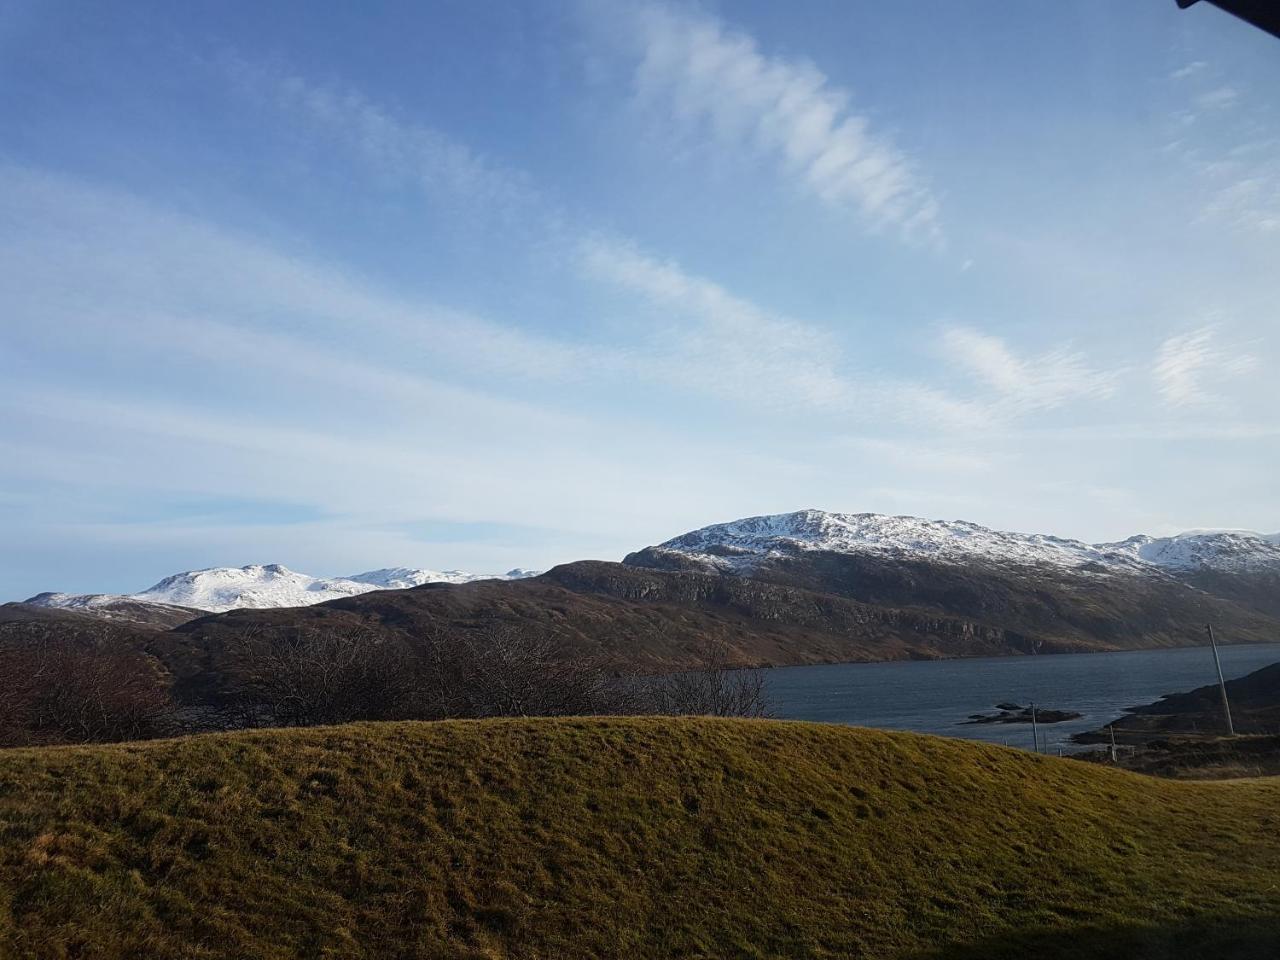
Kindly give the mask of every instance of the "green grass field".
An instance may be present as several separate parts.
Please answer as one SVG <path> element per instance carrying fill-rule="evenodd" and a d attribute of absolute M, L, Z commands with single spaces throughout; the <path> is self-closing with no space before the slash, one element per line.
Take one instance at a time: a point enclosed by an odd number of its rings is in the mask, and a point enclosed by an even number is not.
<path fill-rule="evenodd" d="M 915 958 L 1268 957 L 1280 956 L 1280 779 L 1198 784 L 1163 781 L 1066 760 L 938 738 L 785 722 L 641 718 L 363 724 L 303 730 L 246 732 L 126 745 L 12 750 L 0 753 L 0 956 L 91 958 L 422 958 L 911 957 Z"/>

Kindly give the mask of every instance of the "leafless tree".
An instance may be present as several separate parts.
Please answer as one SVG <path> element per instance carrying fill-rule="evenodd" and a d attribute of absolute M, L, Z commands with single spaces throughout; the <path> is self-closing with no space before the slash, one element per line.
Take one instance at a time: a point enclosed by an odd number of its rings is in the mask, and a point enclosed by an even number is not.
<path fill-rule="evenodd" d="M 622 712 L 628 688 L 593 661 L 582 657 L 566 657 L 553 636 L 498 624 L 467 630 L 437 631 L 423 639 L 426 701 L 433 716 L 443 717 L 532 716 L 581 715 Z"/>
<path fill-rule="evenodd" d="M 712 647 L 704 651 L 702 664 L 695 669 L 673 673 L 655 679 L 648 690 L 653 712 L 659 714 L 757 718 L 770 716 L 765 676 L 760 670 L 729 667 L 722 649 Z"/>
<path fill-rule="evenodd" d="M 0 745 L 131 739 L 160 735 L 182 729 L 236 728 L 277 724 L 306 725 L 362 720 L 535 716 L 661 714 L 757 717 L 767 715 L 764 677 L 759 672 L 730 669 L 719 651 L 708 651 L 700 668 L 654 677 L 622 673 L 568 648 L 555 633 L 496 623 L 472 627 L 444 624 L 410 641 L 393 633 L 357 627 L 259 627 L 223 641 L 214 706 L 191 703 L 178 715 L 169 697 L 169 678 L 136 640 L 99 626 L 82 636 L 64 625 L 32 622 L 0 628 Z"/>
<path fill-rule="evenodd" d="M 656 677 L 620 674 L 581 654 L 568 654 L 552 634 L 531 632 L 507 625 L 492 625 L 451 634 L 441 629 L 424 640 L 425 692 L 432 716 L 449 717 L 654 714 L 761 717 L 769 715 L 765 679 L 760 671 L 729 668 L 721 648 L 707 648 L 700 667 Z"/>
<path fill-rule="evenodd" d="M 225 696 L 225 714 L 244 724 L 255 722 L 307 725 L 365 719 L 409 718 L 419 713 L 419 668 L 406 644 L 392 636 L 359 629 L 289 627 L 251 631 L 230 641 Z"/>
<path fill-rule="evenodd" d="M 0 641 L 0 744 L 67 743 L 131 740 L 163 735 L 173 731 L 173 707 L 167 678 L 155 661 L 107 628 L 98 628 L 92 635 L 78 635 L 55 624 L 32 623 L 5 631 Z"/>

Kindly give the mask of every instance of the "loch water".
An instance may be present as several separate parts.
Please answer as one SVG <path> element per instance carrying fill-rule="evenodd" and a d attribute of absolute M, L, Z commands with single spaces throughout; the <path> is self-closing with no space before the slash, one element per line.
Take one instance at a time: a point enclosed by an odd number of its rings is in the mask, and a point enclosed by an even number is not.
<path fill-rule="evenodd" d="M 1168 693 L 1182 692 L 1217 681 L 1211 650 L 1203 647 L 1100 653 L 839 664 L 777 668 L 766 671 L 770 703 L 775 717 L 905 730 L 1000 743 L 1032 749 L 1031 724 L 965 724 L 970 715 L 996 713 L 996 703 L 1008 701 L 1024 705 L 1034 701 L 1038 709 L 1059 709 L 1082 713 L 1081 719 L 1039 726 L 1043 747 L 1054 753 L 1089 749 L 1068 740 L 1075 733 L 1096 729 L 1121 716 L 1125 708 L 1151 702 Z M 1280 643 L 1219 646 L 1225 678 L 1233 679 L 1280 660 Z"/>

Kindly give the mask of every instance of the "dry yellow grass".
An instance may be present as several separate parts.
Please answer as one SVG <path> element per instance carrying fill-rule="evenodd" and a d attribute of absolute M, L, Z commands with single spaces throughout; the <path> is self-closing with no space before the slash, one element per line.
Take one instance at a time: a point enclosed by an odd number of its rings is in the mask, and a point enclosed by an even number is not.
<path fill-rule="evenodd" d="M 1280 780 L 1183 784 L 972 743 L 829 726 L 769 721 L 640 718 L 364 724 L 290 731 L 255 731 L 128 745 L 17 750 L 0 753 L 0 955 L 9 957 L 144 958 L 729 957 L 1272 957 L 1280 954 Z"/>

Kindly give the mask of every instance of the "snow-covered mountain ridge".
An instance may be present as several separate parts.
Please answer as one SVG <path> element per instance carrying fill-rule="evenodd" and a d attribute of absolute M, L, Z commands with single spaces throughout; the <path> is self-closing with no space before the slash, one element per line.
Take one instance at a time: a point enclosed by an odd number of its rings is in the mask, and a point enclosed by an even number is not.
<path fill-rule="evenodd" d="M 381 589 L 401 589 L 436 582 L 457 584 L 486 579 L 517 579 L 538 575 L 533 571 L 516 569 L 502 575 L 471 574 L 455 570 L 441 572 L 415 568 L 386 568 L 339 578 L 319 578 L 295 571 L 278 564 L 210 568 L 179 573 L 165 578 L 148 589 L 129 595 L 43 593 L 26 601 L 35 605 L 88 611 L 124 599 L 218 612 L 234 609 L 304 606 Z"/>
<path fill-rule="evenodd" d="M 1234 581 L 1280 578 L 1280 534 L 1262 535 L 1245 531 L 1192 531 L 1169 537 L 1134 536 L 1119 542 L 1091 544 L 1049 535 L 996 531 L 974 523 L 866 513 L 848 514 L 806 510 L 754 517 L 708 526 L 679 536 L 627 558 L 628 563 L 665 566 L 664 557 L 740 575 L 758 572 L 772 559 L 824 552 L 961 565 L 979 562 L 1007 567 L 1046 567 L 1089 576 L 1123 574 L 1141 577 L 1173 577 L 1197 584 L 1201 574 L 1244 575 Z M 175 574 L 138 593 L 125 595 L 42 593 L 26 602 L 106 616 L 113 606 L 126 601 L 218 612 L 234 609 L 304 606 L 381 589 L 404 589 L 430 583 L 460 584 L 483 579 L 521 579 L 538 573 L 517 568 L 500 576 L 396 567 L 333 578 L 314 577 L 276 564 L 210 568 Z"/>
<path fill-rule="evenodd" d="M 766 558 L 821 551 L 870 555 L 958 564 L 979 560 L 1017 566 L 1045 566 L 1086 571 L 1143 574 L 1205 570 L 1236 572 L 1280 571 L 1280 537 L 1237 531 L 1198 531 L 1162 538 L 1139 535 L 1120 542 L 1093 544 L 1048 535 L 1002 532 L 964 521 L 943 521 L 901 516 L 830 513 L 813 509 L 790 513 L 753 517 L 705 527 L 668 540 L 650 550 L 683 556 L 726 571 L 745 573 Z"/>

